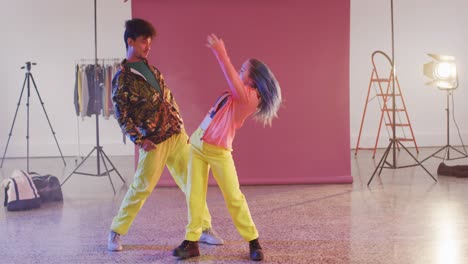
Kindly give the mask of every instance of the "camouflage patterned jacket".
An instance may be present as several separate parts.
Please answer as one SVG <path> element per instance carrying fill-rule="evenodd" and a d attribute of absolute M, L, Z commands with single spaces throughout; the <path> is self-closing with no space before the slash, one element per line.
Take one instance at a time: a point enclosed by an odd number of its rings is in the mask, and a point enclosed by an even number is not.
<path fill-rule="evenodd" d="M 157 144 L 164 141 L 173 135 L 183 131 L 183 121 L 179 112 L 178 106 L 171 92 L 166 85 L 163 76 L 159 70 L 145 62 L 149 67 L 159 82 L 163 95 L 162 97 L 142 76 L 133 72 L 127 64 L 127 60 L 125 58 L 121 64 L 121 68 L 115 75 L 112 82 L 112 97 L 116 117 L 121 128 L 135 144 L 140 144 L 144 139 L 148 139 Z"/>

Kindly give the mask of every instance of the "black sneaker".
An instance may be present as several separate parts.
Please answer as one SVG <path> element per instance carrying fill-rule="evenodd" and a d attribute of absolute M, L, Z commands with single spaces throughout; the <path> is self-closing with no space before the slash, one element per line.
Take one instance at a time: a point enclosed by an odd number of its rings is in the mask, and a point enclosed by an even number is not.
<path fill-rule="evenodd" d="M 264 256 L 262 251 L 262 247 L 260 245 L 257 238 L 253 240 L 249 241 L 250 257 L 251 260 L 255 261 L 259 261 L 263 260 Z"/>
<path fill-rule="evenodd" d="M 200 255 L 198 241 L 192 241 L 184 240 L 179 247 L 175 248 L 172 255 L 180 258 L 186 258 L 195 257 Z"/>

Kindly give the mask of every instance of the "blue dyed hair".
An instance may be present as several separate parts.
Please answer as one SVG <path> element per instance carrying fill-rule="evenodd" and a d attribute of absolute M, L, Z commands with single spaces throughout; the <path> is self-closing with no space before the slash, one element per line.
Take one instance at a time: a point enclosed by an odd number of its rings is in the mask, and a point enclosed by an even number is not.
<path fill-rule="evenodd" d="M 250 65 L 249 72 L 249 77 L 253 80 L 255 88 L 258 90 L 261 98 L 259 106 L 257 111 L 254 116 L 256 120 L 260 121 L 265 125 L 271 125 L 273 118 L 277 117 L 277 113 L 280 107 L 282 101 L 281 90 L 280 86 L 278 82 L 275 77 L 266 64 L 256 59 L 249 59 L 248 61 Z"/>

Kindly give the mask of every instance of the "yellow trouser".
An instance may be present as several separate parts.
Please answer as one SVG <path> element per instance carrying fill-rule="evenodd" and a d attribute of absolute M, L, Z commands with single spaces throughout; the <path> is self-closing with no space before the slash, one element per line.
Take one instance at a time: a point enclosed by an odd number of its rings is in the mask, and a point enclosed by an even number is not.
<path fill-rule="evenodd" d="M 187 133 L 183 132 L 173 136 L 157 145 L 155 150 L 147 152 L 140 148 L 138 166 L 132 183 L 128 190 L 117 214 L 114 218 L 110 229 L 124 236 L 127 233 L 137 214 L 140 210 L 148 197 L 151 193 L 159 180 L 165 165 L 166 165 L 179 188 L 186 194 L 187 167 L 188 163 L 188 157 L 190 146 L 187 142 L 188 138 Z M 203 229 L 211 227 L 211 216 L 205 202 L 203 209 Z"/>
<path fill-rule="evenodd" d="M 245 241 L 249 241 L 258 238 L 258 232 L 252 219 L 250 213 L 246 200 L 240 189 L 237 175 L 233 159 L 230 151 L 217 146 L 208 144 L 201 141 L 204 132 L 199 128 L 194 133 L 191 138 L 192 145 L 190 150 L 189 159 L 189 173 L 187 183 L 187 191 L 186 195 L 188 207 L 188 214 L 189 222 L 186 228 L 186 234 L 185 239 L 191 241 L 198 241 L 201 235 L 203 227 L 203 216 L 206 212 L 206 198 L 208 183 L 209 170 L 211 166 L 213 175 L 221 190 L 227 207 L 236 228 Z"/>

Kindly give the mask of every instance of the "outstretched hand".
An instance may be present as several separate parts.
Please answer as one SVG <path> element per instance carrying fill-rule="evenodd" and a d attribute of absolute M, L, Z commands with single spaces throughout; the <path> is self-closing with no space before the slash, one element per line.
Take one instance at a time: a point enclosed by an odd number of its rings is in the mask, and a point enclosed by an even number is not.
<path fill-rule="evenodd" d="M 207 36 L 207 42 L 206 46 L 218 52 L 225 52 L 225 46 L 223 40 L 219 38 L 214 34 L 213 33 Z"/>

